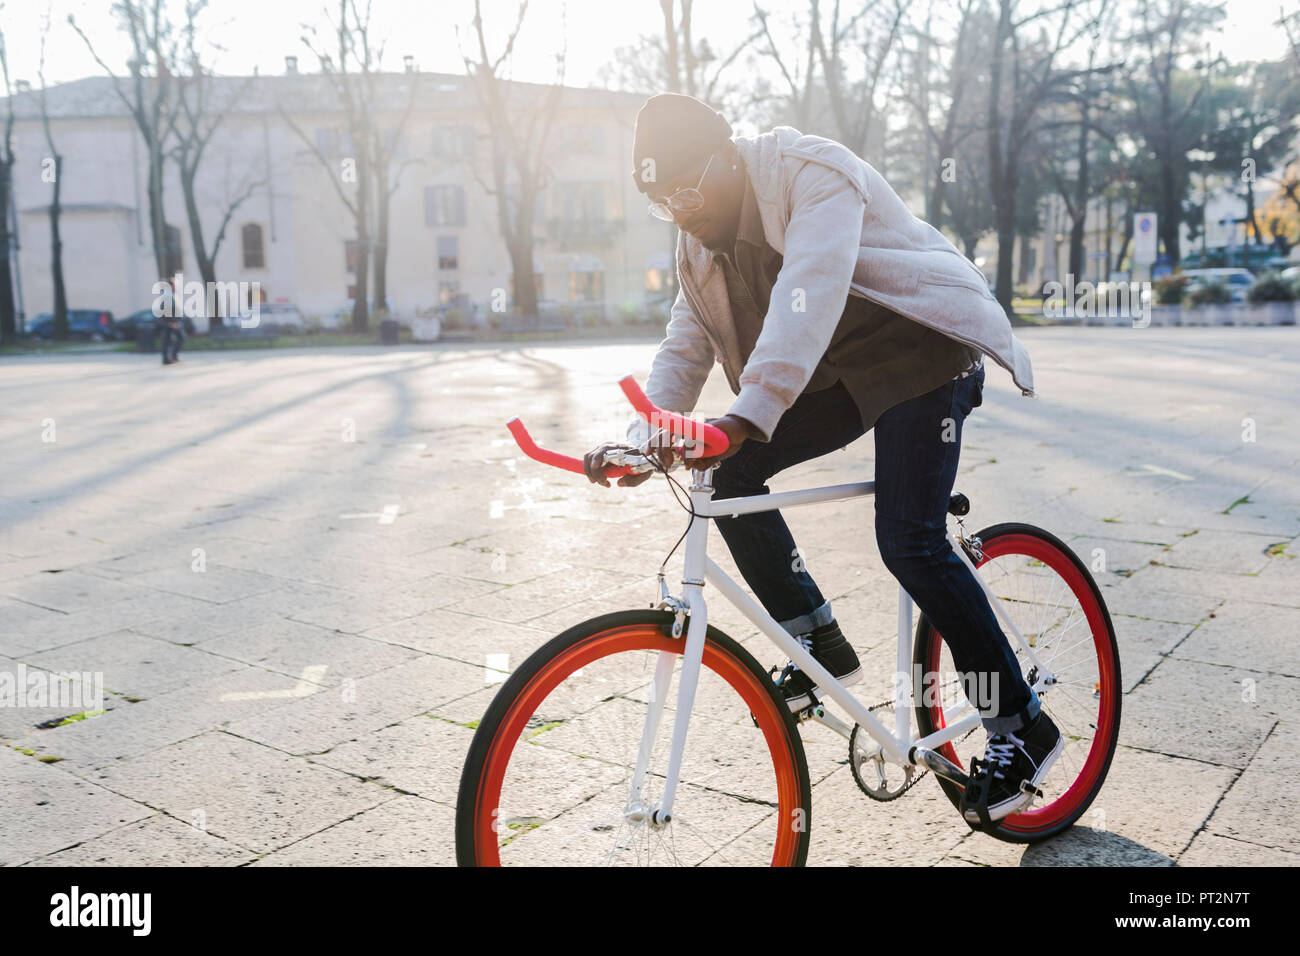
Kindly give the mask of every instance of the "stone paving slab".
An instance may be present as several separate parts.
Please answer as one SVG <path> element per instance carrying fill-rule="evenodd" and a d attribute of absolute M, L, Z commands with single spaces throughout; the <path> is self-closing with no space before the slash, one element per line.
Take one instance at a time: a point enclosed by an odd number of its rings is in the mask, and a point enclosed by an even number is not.
<path fill-rule="evenodd" d="M 156 866 L 240 866 L 258 859 L 254 853 L 163 813 L 157 813 L 138 822 L 120 827 L 102 835 L 35 860 L 29 866 L 91 867 Z"/>
<path fill-rule="evenodd" d="M 324 753 L 345 742 L 361 739 L 391 725 L 483 687 L 483 669 L 459 662 L 427 655 L 356 680 L 354 685 L 289 702 L 268 713 L 231 722 L 230 732 L 287 752 L 302 755 Z"/>
<path fill-rule="evenodd" d="M 1242 666 L 1264 672 L 1300 676 L 1300 608 L 1276 607 L 1229 600 L 1179 646 L 1180 656 L 1212 663 Z"/>
<path fill-rule="evenodd" d="M 109 693 L 103 715 L 41 730 L 62 708 L 0 708 L 0 798 L 23 831 L 1 845 L 8 863 L 264 865 L 451 862 L 451 807 L 471 733 L 509 671 L 558 631 L 605 611 L 647 606 L 655 594 L 654 574 L 686 520 L 658 478 L 636 489 L 605 489 L 523 458 L 503 427 L 519 413 L 542 445 L 573 454 L 621 433 L 628 416 L 610 368 L 646 374 L 654 342 L 519 347 L 197 353 L 166 377 L 144 356 L 110 353 L 6 359 L 5 479 L 0 493 L 0 672 L 103 669 Z M 1300 440 L 1292 426 L 1299 343 L 1292 329 L 1023 329 L 1040 393 L 1028 402 L 992 367 L 983 404 L 966 424 L 957 488 L 972 499 L 971 531 L 1005 520 L 1039 524 L 1064 539 L 1094 571 L 1118 631 L 1125 697 L 1120 750 L 1096 805 L 1072 831 L 1039 847 L 1016 847 L 971 833 L 931 779 L 891 804 L 868 802 L 848 775 L 846 742 L 818 725 L 802 727 L 814 786 L 812 862 L 832 865 L 1296 864 L 1294 711 L 1300 595 Z M 878 561 L 871 501 L 851 500 L 786 511 L 801 554 L 864 662 L 863 700 L 887 698 L 894 668 L 897 587 Z M 576 676 L 564 701 L 586 719 L 548 729 L 524 754 L 544 780 L 600 742 L 649 689 L 645 675 L 629 671 L 608 684 Z M 717 796 L 685 851 L 712 865 L 753 853 L 772 810 Z M 871 479 L 875 463 L 870 436 L 774 477 L 773 490 Z M 725 767 L 736 714 L 707 699 L 702 709 L 692 768 Z M 519 828 L 514 852 L 557 858 L 583 845 L 564 812 L 545 828 Z M 709 590 L 711 620 L 769 665 L 780 655 L 746 618 Z M 716 371 L 701 394 L 700 410 L 720 415 L 733 398 Z M 617 791 L 590 754 L 574 793 Z M 709 552 L 738 581 L 735 563 L 713 532 Z M 41 442 L 41 420 L 56 418 L 59 441 Z M 1242 441 L 1243 417 L 1256 420 L 1256 441 Z M 680 578 L 680 548 L 667 569 L 671 588 Z"/>
<path fill-rule="evenodd" d="M 9 748 L 0 748 L 5 813 L 0 814 L 0 865 L 11 865 L 35 860 L 150 815 L 150 810 L 145 804 L 125 797 L 93 782 L 81 779 L 54 764 L 47 764 Z"/>
<path fill-rule="evenodd" d="M 339 772 L 225 733 L 215 731 L 91 773 L 90 781 L 186 821 L 202 820 L 207 832 L 259 853 L 279 848 L 393 798 L 396 794 Z"/>
<path fill-rule="evenodd" d="M 324 685 L 244 665 L 209 679 L 192 683 L 162 695 L 134 703 L 107 697 L 105 714 L 51 728 L 36 728 L 30 723 L 14 734 L 13 747 L 34 750 L 38 755 L 58 758 L 64 766 L 81 772 L 84 767 L 100 767 L 196 736 L 213 729 L 224 728 L 236 720 L 263 713 L 327 690 Z"/>
<path fill-rule="evenodd" d="M 454 810 L 449 807 L 413 796 L 400 796 L 257 859 L 255 866 L 454 866 Z"/>
<path fill-rule="evenodd" d="M 1300 853 L 1300 836 L 1296 832 L 1294 811 L 1300 796 L 1300 744 L 1284 729 L 1286 725 L 1279 725 L 1254 755 L 1250 763 L 1218 805 L 1206 825 L 1210 833 L 1293 853 Z"/>
<path fill-rule="evenodd" d="M 1089 851 L 1090 858 L 1111 865 L 1170 865 L 1184 852 L 1212 812 L 1221 795 L 1235 779 L 1236 771 L 1215 765 L 1121 746 L 1117 751 L 1102 792 L 1069 837 L 1071 843 L 1083 837 L 1085 827 L 1095 832 L 1096 841 Z M 1005 843 L 980 835 L 971 835 L 957 855 L 984 865 L 1020 865 L 1023 859 L 1061 852 L 1054 840 L 1039 847 Z"/>
<path fill-rule="evenodd" d="M 57 673 L 103 673 L 103 687 L 109 692 L 134 698 L 146 698 L 162 694 L 199 680 L 236 669 L 240 666 L 238 662 L 125 630 L 30 655 L 25 659 L 30 663 Z"/>

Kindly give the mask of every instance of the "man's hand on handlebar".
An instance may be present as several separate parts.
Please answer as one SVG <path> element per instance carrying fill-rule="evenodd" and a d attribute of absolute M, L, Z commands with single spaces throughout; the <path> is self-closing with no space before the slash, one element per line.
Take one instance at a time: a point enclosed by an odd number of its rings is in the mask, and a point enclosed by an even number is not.
<path fill-rule="evenodd" d="M 728 440 L 728 448 L 721 454 L 710 458 L 692 457 L 689 452 L 681 459 L 686 467 L 696 470 L 703 470 L 714 467 L 737 452 L 744 441 L 758 434 L 751 422 L 736 416 L 726 415 L 719 418 L 710 419 L 706 422 L 724 432 Z M 609 488 L 610 483 L 603 473 L 607 453 L 629 448 L 626 444 L 615 442 L 604 442 L 583 457 L 583 470 L 590 481 Z M 651 439 L 648 445 L 649 452 L 665 469 L 670 468 L 677 457 L 672 442 L 679 440 L 664 432 L 660 432 Z M 636 474 L 625 475 L 618 480 L 618 485 L 626 487 L 638 486 L 654 474 L 653 469 Z"/>
<path fill-rule="evenodd" d="M 604 442 L 583 457 L 583 470 L 590 481 L 610 488 L 609 480 L 603 474 L 607 451 L 625 450 L 629 447 L 626 443 L 612 442 Z M 674 460 L 674 453 L 671 446 L 672 436 L 665 434 L 661 434 L 650 440 L 650 453 L 665 469 L 670 468 Z M 657 472 L 648 470 L 640 473 L 624 475 L 618 479 L 618 485 L 625 487 L 636 487 Z"/>

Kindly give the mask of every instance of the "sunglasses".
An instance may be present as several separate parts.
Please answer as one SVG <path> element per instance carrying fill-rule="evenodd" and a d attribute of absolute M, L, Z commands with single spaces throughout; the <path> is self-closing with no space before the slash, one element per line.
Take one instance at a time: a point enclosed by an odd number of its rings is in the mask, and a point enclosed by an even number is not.
<path fill-rule="evenodd" d="M 700 209 L 704 203 L 704 198 L 699 190 L 707 174 L 712 162 L 713 155 L 711 155 L 696 187 L 682 187 L 675 191 L 663 201 L 650 203 L 649 208 L 650 213 L 657 218 L 670 222 L 674 220 L 673 212 L 688 213 L 694 212 Z"/>

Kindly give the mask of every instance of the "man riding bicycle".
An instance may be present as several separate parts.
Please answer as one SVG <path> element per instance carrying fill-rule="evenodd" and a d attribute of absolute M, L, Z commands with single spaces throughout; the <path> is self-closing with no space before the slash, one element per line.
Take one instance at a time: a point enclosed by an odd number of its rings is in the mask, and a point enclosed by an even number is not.
<path fill-rule="evenodd" d="M 731 445 L 715 459 L 691 459 L 691 468 L 714 468 L 715 499 L 764 494 L 774 473 L 848 445 L 870 429 L 875 433 L 876 539 L 883 562 L 942 635 L 966 685 L 997 688 L 992 701 L 974 701 L 988 735 L 984 759 L 977 762 L 962 815 L 969 821 L 998 820 L 1023 807 L 1061 750 L 1061 735 L 1033 694 L 980 586 L 946 539 L 947 509 L 958 465 L 962 422 L 982 401 L 985 354 L 1007 370 L 1024 395 L 1033 395 L 1032 364 L 981 274 L 938 230 L 916 218 L 875 169 L 840 143 L 780 126 L 752 138 L 736 136 L 723 116 L 693 97 L 668 93 L 648 98 L 635 121 L 633 178 L 655 215 L 679 226 L 677 261 L 680 289 L 644 391 L 656 406 L 685 414 L 693 409 L 714 362 L 720 362 L 736 399 L 727 414 L 707 421 L 725 432 Z M 833 617 L 831 606 L 797 556 L 794 540 L 778 510 L 714 519 L 742 575 L 765 609 L 844 685 L 862 679 L 858 656 Z M 819 688 L 790 662 L 778 680 L 792 711 L 810 706 Z M 608 486 L 600 471 L 608 442 L 583 459 L 588 479 Z M 655 472 L 619 478 L 619 485 L 635 486 Z M 637 422 L 631 434 L 640 444 L 653 437 Z"/>

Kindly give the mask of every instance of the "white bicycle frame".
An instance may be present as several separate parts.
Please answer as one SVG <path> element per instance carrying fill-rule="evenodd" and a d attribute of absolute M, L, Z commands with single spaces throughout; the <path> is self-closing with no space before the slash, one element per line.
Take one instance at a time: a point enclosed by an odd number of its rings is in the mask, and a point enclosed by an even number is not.
<path fill-rule="evenodd" d="M 672 634 L 680 637 L 684 615 L 688 617 L 668 767 L 659 807 L 646 807 L 642 790 L 678 654 L 662 651 L 653 676 L 654 688 L 643 731 L 625 813 L 630 820 L 662 824 L 670 821 L 702 659 L 708 617 L 703 588 L 708 581 L 820 687 L 818 697 L 836 703 L 878 743 L 880 756 L 892 765 L 925 767 L 964 784 L 965 773 L 933 750 L 971 731 L 981 722 L 979 713 L 968 701 L 945 713 L 946 727 L 919 740 L 913 732 L 908 680 L 896 679 L 893 699 L 895 723 L 892 733 L 870 710 L 831 675 L 811 654 L 706 554 L 710 520 L 691 522 L 685 541 L 681 598 L 665 595 L 660 605 L 678 612 Z M 712 470 L 692 470 L 694 480 L 689 490 L 693 510 L 699 518 L 725 517 L 873 495 L 875 481 L 851 483 L 713 501 Z M 970 568 L 1002 623 L 1037 669 L 1036 693 L 1054 677 L 970 560 L 959 539 L 949 529 L 948 539 L 958 557 Z M 911 673 L 913 600 L 900 585 L 898 601 L 897 675 Z M 817 707 L 812 717 L 848 738 L 853 726 Z"/>

